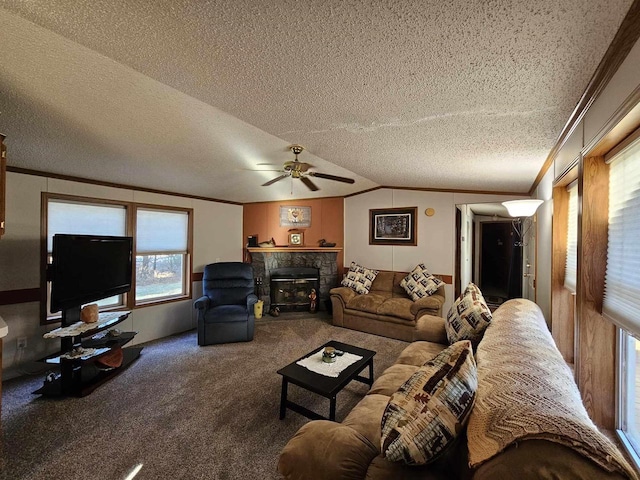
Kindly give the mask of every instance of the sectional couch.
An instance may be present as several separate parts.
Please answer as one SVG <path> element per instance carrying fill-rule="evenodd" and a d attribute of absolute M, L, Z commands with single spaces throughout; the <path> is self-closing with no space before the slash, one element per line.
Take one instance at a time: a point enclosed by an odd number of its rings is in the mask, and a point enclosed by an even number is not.
<path fill-rule="evenodd" d="M 381 452 L 381 421 L 390 398 L 421 366 L 447 348 L 444 319 L 430 315 L 423 323 L 429 329 L 420 331 L 424 340 L 410 343 L 392 366 L 377 379 L 370 390 L 341 423 L 319 420 L 306 423 L 285 446 L 279 459 L 278 470 L 288 480 L 380 479 L 472 479 L 476 480 L 539 479 L 608 479 L 639 478 L 617 449 L 592 423 L 583 406 L 571 373 L 555 346 L 539 307 L 526 299 L 509 300 L 497 309 L 476 350 L 477 374 L 477 389 L 466 430 L 461 431 L 446 450 L 429 464 L 415 466 L 389 461 Z"/>

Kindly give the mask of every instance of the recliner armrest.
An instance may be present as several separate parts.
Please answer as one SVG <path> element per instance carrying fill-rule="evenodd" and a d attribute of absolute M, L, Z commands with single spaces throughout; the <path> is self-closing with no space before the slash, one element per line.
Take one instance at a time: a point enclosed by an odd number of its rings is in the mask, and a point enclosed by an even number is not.
<path fill-rule="evenodd" d="M 257 303 L 258 299 L 256 295 L 254 294 L 249 294 L 247 297 L 247 309 L 251 311 L 252 311 L 253 307 L 254 304 Z"/>
<path fill-rule="evenodd" d="M 201 297 L 194 302 L 194 308 L 200 310 L 204 310 L 208 309 L 210 304 L 210 300 L 208 296 L 207 297 L 206 295 Z"/>

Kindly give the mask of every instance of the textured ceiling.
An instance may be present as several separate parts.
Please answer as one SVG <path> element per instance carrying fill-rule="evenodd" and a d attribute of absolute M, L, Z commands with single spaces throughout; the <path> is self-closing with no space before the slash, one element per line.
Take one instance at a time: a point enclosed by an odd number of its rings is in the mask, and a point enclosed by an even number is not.
<path fill-rule="evenodd" d="M 426 188 L 527 192 L 633 0 L 558 0 L 354 1 L 259 1 L 0 0 L 0 131 L 8 135 L 9 165 L 241 202 L 349 194 L 379 185 Z M 355 178 L 354 186 L 314 178 L 321 190 L 313 194 L 297 181 L 284 180 L 266 188 L 258 186 L 278 172 L 253 172 L 259 163 L 279 164 L 292 158 L 286 146 L 298 142 L 308 147 L 300 159 L 315 165 L 317 171 Z"/>

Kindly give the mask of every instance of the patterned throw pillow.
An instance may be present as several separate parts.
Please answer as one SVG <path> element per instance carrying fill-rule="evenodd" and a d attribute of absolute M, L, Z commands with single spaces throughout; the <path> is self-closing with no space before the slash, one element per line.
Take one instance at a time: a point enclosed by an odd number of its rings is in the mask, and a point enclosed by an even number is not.
<path fill-rule="evenodd" d="M 475 346 L 482 338 L 484 331 L 491 321 L 492 315 L 479 288 L 475 284 L 470 283 L 463 293 L 454 303 L 447 315 L 445 326 L 448 340 L 450 344 L 460 340 L 470 340 Z"/>
<path fill-rule="evenodd" d="M 465 340 L 451 345 L 419 369 L 392 395 L 382 417 L 381 451 L 388 460 L 413 465 L 422 465 L 436 460 L 454 441 L 457 435 L 464 429 L 475 400 L 475 393 L 477 389 L 477 377 L 476 366 L 470 342 Z"/>
<path fill-rule="evenodd" d="M 400 283 L 400 285 L 414 301 L 434 294 L 444 282 L 429 273 L 423 263 L 416 265 L 413 271 L 406 276 Z"/>
<path fill-rule="evenodd" d="M 365 267 L 361 266 L 352 261 L 349 270 L 345 278 L 342 280 L 341 285 L 348 287 L 360 294 L 368 294 L 372 284 L 378 274 L 378 270 L 369 269 Z"/>

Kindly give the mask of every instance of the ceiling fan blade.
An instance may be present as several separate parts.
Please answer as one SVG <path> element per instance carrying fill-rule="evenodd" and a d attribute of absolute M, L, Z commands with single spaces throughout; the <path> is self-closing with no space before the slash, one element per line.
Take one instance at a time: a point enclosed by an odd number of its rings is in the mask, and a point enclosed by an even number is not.
<path fill-rule="evenodd" d="M 316 191 L 320 189 L 307 177 L 300 177 L 300 180 L 312 191 Z"/>
<path fill-rule="evenodd" d="M 354 179 L 338 176 L 316 172 L 308 172 L 309 175 L 319 178 L 322 178 L 345 183 L 351 184 L 356 183 Z"/>
<path fill-rule="evenodd" d="M 264 186 L 268 186 L 276 182 L 289 176 L 289 174 L 287 173 L 285 173 L 261 185 Z"/>

